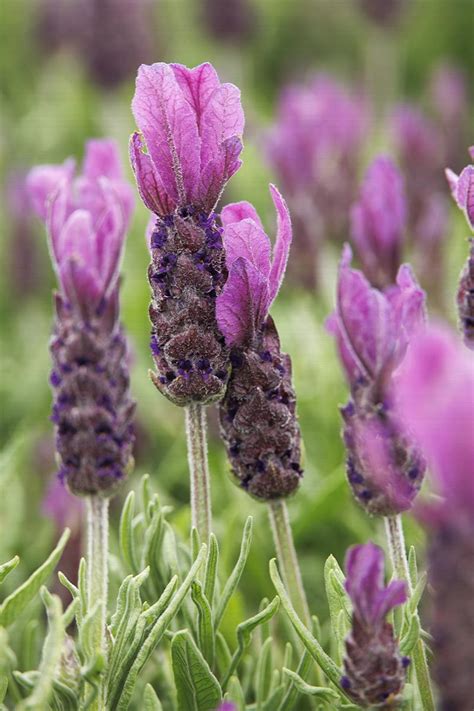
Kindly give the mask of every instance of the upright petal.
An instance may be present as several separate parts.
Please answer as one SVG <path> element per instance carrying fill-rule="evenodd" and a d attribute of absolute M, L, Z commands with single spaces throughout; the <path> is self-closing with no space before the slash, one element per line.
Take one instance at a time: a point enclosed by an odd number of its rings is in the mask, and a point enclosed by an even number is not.
<path fill-rule="evenodd" d="M 249 218 L 252 219 L 263 231 L 263 226 L 256 210 L 252 204 L 246 201 L 240 201 L 242 202 L 228 204 L 221 210 L 221 219 L 224 229 L 230 224 Z"/>
<path fill-rule="evenodd" d="M 215 157 L 211 157 L 209 161 L 205 164 L 201 173 L 199 186 L 196 199 L 209 211 L 213 209 L 220 197 L 228 180 L 234 175 L 241 166 L 242 162 L 239 158 L 243 146 L 240 138 L 235 135 L 224 140 L 220 146 L 216 149 Z"/>
<path fill-rule="evenodd" d="M 202 135 L 203 127 L 203 119 L 210 100 L 214 92 L 220 85 L 219 79 L 217 73 L 212 65 L 207 62 L 191 69 L 181 64 L 172 64 L 170 65 L 183 94 L 195 113 L 198 130 L 200 135 Z"/>
<path fill-rule="evenodd" d="M 261 273 L 264 278 L 268 278 L 270 271 L 270 255 L 271 247 L 269 239 L 261 227 L 250 218 L 246 218 L 238 222 L 229 224 L 225 229 L 224 234 L 224 243 L 226 254 L 226 261 L 229 271 L 234 263 L 239 257 L 246 259 L 255 269 Z"/>
<path fill-rule="evenodd" d="M 86 142 L 86 150 L 83 167 L 83 173 L 85 177 L 92 179 L 96 179 L 103 176 L 113 179 L 121 179 L 123 175 L 118 147 L 114 140 L 106 139 L 93 139 Z"/>
<path fill-rule="evenodd" d="M 179 204 L 185 205 L 192 200 L 199 177 L 200 167 L 200 150 L 201 144 L 194 111 L 182 91 L 171 67 L 163 63 L 140 66 L 137 78 L 135 94 L 132 103 L 132 108 L 137 124 L 144 135 L 150 156 L 169 195 Z"/>
<path fill-rule="evenodd" d="M 473 231 L 474 229 L 474 165 L 469 165 L 464 168 L 461 173 L 457 182 L 455 197 L 457 204 L 464 211 L 467 221 Z"/>
<path fill-rule="evenodd" d="M 226 83 L 216 88 L 210 97 L 201 118 L 201 130 L 202 144 L 201 153 L 203 167 L 210 160 L 214 158 L 225 140 L 234 137 L 242 137 L 244 125 L 244 116 L 240 98 L 240 90 L 232 84 Z"/>
<path fill-rule="evenodd" d="M 270 185 L 270 190 L 277 213 L 277 235 L 273 253 L 273 260 L 270 275 L 269 283 L 270 303 L 274 300 L 280 288 L 286 268 L 292 236 L 292 231 L 290 215 L 286 204 L 279 191 L 274 185 Z"/>
<path fill-rule="evenodd" d="M 228 346 L 240 346 L 252 343 L 258 330 L 261 326 L 266 315 L 269 297 L 268 290 L 268 280 L 249 262 L 241 257 L 232 264 L 227 281 L 223 290 L 216 300 L 216 316 L 219 329 L 224 336 Z"/>
<path fill-rule="evenodd" d="M 136 132 L 131 135 L 129 148 L 131 165 L 135 175 L 139 192 L 142 199 L 147 208 L 156 214 L 162 216 L 170 215 L 174 210 L 176 206 L 175 202 L 169 195 L 165 188 L 160 176 L 157 172 L 150 156 L 143 152 L 143 146 L 141 136 Z"/>
<path fill-rule="evenodd" d="M 52 198 L 62 184 L 70 182 L 73 176 L 75 168 L 75 161 L 71 159 L 67 159 L 62 165 L 44 165 L 33 168 L 29 173 L 27 179 L 27 188 L 32 202 L 33 208 L 39 217 L 45 222 L 47 218 L 50 204 Z"/>

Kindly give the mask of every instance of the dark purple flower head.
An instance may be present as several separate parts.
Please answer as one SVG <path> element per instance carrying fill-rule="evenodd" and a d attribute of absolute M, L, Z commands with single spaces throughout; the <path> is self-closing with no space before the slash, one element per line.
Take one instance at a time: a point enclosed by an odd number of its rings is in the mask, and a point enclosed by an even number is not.
<path fill-rule="evenodd" d="M 380 156 L 373 161 L 366 173 L 358 201 L 351 209 L 351 234 L 366 275 L 373 285 L 382 288 L 394 282 L 400 262 L 403 240 L 407 217 L 407 209 L 402 176 L 390 158 Z"/>
<path fill-rule="evenodd" d="M 232 84 L 220 82 L 215 70 L 209 62 L 191 69 L 179 64 L 156 63 L 152 65 L 141 65 L 138 74 L 132 108 L 140 132 L 132 135 L 130 146 L 131 160 L 141 197 L 147 207 L 159 217 L 169 216 L 178 208 L 195 207 L 209 213 L 216 204 L 229 178 L 237 171 L 241 164 L 239 157 L 242 147 L 244 116 L 240 101 L 240 91 Z"/>
<path fill-rule="evenodd" d="M 228 346 L 249 346 L 254 344 L 267 316 L 270 307 L 279 291 L 286 267 L 292 236 L 290 216 L 286 205 L 281 195 L 275 186 L 271 185 L 270 190 L 277 214 L 277 235 L 272 258 L 270 241 L 264 230 L 259 217 L 252 205 L 246 202 L 237 203 L 225 207 L 222 212 L 222 220 L 224 227 L 224 241 L 228 278 L 223 290 L 217 299 L 216 308 L 217 322 Z"/>
<path fill-rule="evenodd" d="M 347 553 L 345 564 L 347 578 L 346 583 L 346 589 L 353 604 L 353 613 L 366 629 L 375 628 L 382 624 L 388 613 L 395 607 L 405 602 L 407 598 L 406 583 L 400 580 L 392 581 L 388 586 L 384 586 L 384 555 L 381 548 L 370 542 L 366 544 L 354 546 Z"/>
<path fill-rule="evenodd" d="M 28 177 L 28 187 L 36 213 L 46 222 L 52 260 L 57 273 L 61 295 L 71 307 L 81 313 L 84 318 L 89 318 L 108 300 L 116 288 L 125 236 L 133 207 L 133 196 L 131 187 L 123 178 L 118 151 L 114 141 L 104 140 L 88 140 L 82 175 L 74 179 L 75 162 L 69 158 L 63 165 L 46 165 L 33 168 Z"/>
<path fill-rule="evenodd" d="M 346 640 L 346 654 L 344 660 L 345 675 L 341 680 L 341 685 L 356 703 L 365 708 L 376 706 L 385 708 L 397 701 L 405 682 L 407 660 L 401 657 L 392 627 L 386 620 L 386 616 L 392 609 L 406 601 L 406 582 L 398 580 L 392 581 L 388 586 L 384 586 L 384 555 L 382 550 L 372 543 L 351 547 L 346 557 L 346 589 L 351 599 L 353 606 L 352 630 Z"/>
<path fill-rule="evenodd" d="M 468 165 L 462 171 L 459 176 L 449 169 L 446 170 L 446 176 L 454 199 L 459 208 L 463 211 L 471 231 L 474 231 L 474 165 Z"/>
<path fill-rule="evenodd" d="M 373 288 L 361 272 L 350 267 L 352 253 L 349 246 L 345 245 L 340 265 L 337 289 L 336 310 L 328 319 L 327 328 L 336 338 L 341 361 L 351 388 L 357 387 L 362 380 L 369 384 L 380 386 L 389 378 L 403 357 L 412 333 L 423 324 L 425 317 L 425 300 L 424 293 L 417 283 L 409 265 L 403 265 L 399 268 L 395 284 L 383 291 Z"/>

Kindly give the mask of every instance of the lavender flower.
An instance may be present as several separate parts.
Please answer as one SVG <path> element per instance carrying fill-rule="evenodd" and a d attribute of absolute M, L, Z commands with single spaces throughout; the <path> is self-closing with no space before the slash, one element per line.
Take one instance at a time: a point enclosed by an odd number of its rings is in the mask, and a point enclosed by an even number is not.
<path fill-rule="evenodd" d="M 317 263 L 319 250 L 324 239 L 338 237 L 347 230 L 349 210 L 356 193 L 357 168 L 369 121 L 367 106 L 363 98 L 351 93 L 328 76 L 317 75 L 309 85 L 291 85 L 284 90 L 279 101 L 277 121 L 270 133 L 267 144 L 268 158 L 288 198 L 295 227 L 295 242 L 292 263 L 292 276 L 296 281 L 312 288 L 317 281 Z"/>
<path fill-rule="evenodd" d="M 134 407 L 128 391 L 129 379 L 126 361 L 126 341 L 119 322 L 118 281 L 120 262 L 125 235 L 133 204 L 131 188 L 122 178 L 117 148 L 110 140 L 88 141 L 82 175 L 73 180 L 74 162 L 70 159 L 61 166 L 39 166 L 31 171 L 28 180 L 29 190 L 38 214 L 46 223 L 50 244 L 51 257 L 58 277 L 59 291 L 56 295 L 56 323 L 50 346 L 53 364 L 50 381 L 55 394 L 52 419 L 56 426 L 56 444 L 61 462 L 59 475 L 72 493 L 79 495 L 97 494 L 109 496 L 124 477 L 130 464 L 133 439 L 131 423 Z"/>
<path fill-rule="evenodd" d="M 392 708 L 399 698 L 404 686 L 408 659 L 400 656 L 397 641 L 394 637 L 393 627 L 385 619 L 390 610 L 405 602 L 407 598 L 405 581 L 395 580 L 385 587 L 383 574 L 384 558 L 383 551 L 372 543 L 353 546 L 346 555 L 346 588 L 353 605 L 352 630 L 346 640 L 346 654 L 344 660 L 345 675 L 341 680 L 341 686 L 356 703 L 364 708 Z"/>
<path fill-rule="evenodd" d="M 433 73 L 430 84 L 430 97 L 442 138 L 445 164 L 452 165 L 456 167 L 463 165 L 464 155 L 464 150 L 468 125 L 466 119 L 469 115 L 469 101 L 466 78 L 458 68 L 449 64 L 440 64 Z"/>
<path fill-rule="evenodd" d="M 223 41 L 239 43 L 241 44 L 254 36 L 257 28 L 257 19 L 254 4 L 246 0 L 228 0 L 224 3 L 220 0 L 203 0 L 202 6 L 204 26 L 207 31 L 218 41 Z"/>
<path fill-rule="evenodd" d="M 371 283 L 380 288 L 393 284 L 400 264 L 404 230 L 406 226 L 407 210 L 402 176 L 389 158 L 381 156 L 373 161 L 365 176 L 358 202 L 351 209 L 351 236 L 357 248 L 357 253 L 362 263 L 364 272 Z"/>
<path fill-rule="evenodd" d="M 192 69 L 179 65 L 154 64 L 140 67 L 132 106 L 137 123 L 142 132 L 133 134 L 130 145 L 131 159 L 142 201 L 155 214 L 155 224 L 150 235 L 151 264 L 148 271 L 152 295 L 150 314 L 152 325 L 151 349 L 158 373 L 152 375 L 155 386 L 175 404 L 206 403 L 222 398 L 228 378 L 228 350 L 217 327 L 215 314 L 216 300 L 226 280 L 225 254 L 217 214 L 213 211 L 227 181 L 240 168 L 241 136 L 244 123 L 239 90 L 231 84 L 221 84 L 213 67 L 206 63 Z M 143 152 L 145 140 L 148 152 Z"/>
<path fill-rule="evenodd" d="M 457 302 L 460 326 L 464 336 L 464 341 L 467 346 L 474 350 L 474 239 L 470 238 L 470 253 L 461 273 L 457 296 Z M 463 211 L 471 231 L 474 232 L 474 165 L 468 165 L 458 176 L 450 170 L 445 171 L 454 198 L 458 206 Z M 474 153 L 474 148 L 469 149 Z"/>
<path fill-rule="evenodd" d="M 400 417 L 410 429 L 430 463 L 436 487 L 442 497 L 441 501 L 421 510 L 420 515 L 429 532 L 429 577 L 434 594 L 431 631 L 434 638 L 435 665 L 434 674 L 440 690 L 441 700 L 440 708 L 444 711 L 469 711 L 472 707 L 472 670 L 474 666 L 474 439 L 472 435 L 472 424 L 474 420 L 474 364 L 471 355 L 463 348 L 454 334 L 442 327 L 431 327 L 412 341 L 409 354 L 400 371 L 397 387 L 397 405 Z"/>
<path fill-rule="evenodd" d="M 370 514 L 391 515 L 409 508 L 421 485 L 425 468 L 424 462 L 408 437 L 403 434 L 393 412 L 390 388 L 394 372 L 403 359 L 411 336 L 424 322 L 424 294 L 416 282 L 409 266 L 404 264 L 399 268 L 396 284 L 382 292 L 371 287 L 362 273 L 350 268 L 352 253 L 346 244 L 341 262 L 338 281 L 336 310 L 327 321 L 327 328 L 336 338 L 339 355 L 351 389 L 351 400 L 340 410 L 344 421 L 343 436 L 347 451 L 347 477 L 355 498 Z"/>
<path fill-rule="evenodd" d="M 277 236 L 271 260 L 271 246 L 257 213 L 251 204 L 243 202 L 227 206 L 222 213 L 226 259 L 229 276 L 222 293 L 217 297 L 217 322 L 231 352 L 232 371 L 224 401 L 220 405 L 221 430 L 234 475 L 242 488 L 259 499 L 275 499 L 290 495 L 297 487 L 302 475 L 300 464 L 300 434 L 295 411 L 295 395 L 291 380 L 291 362 L 288 355 L 281 353 L 278 334 L 268 311 L 279 290 L 285 271 L 292 234 L 290 218 L 286 205 L 277 189 L 270 185 L 271 192 L 278 218 Z"/>

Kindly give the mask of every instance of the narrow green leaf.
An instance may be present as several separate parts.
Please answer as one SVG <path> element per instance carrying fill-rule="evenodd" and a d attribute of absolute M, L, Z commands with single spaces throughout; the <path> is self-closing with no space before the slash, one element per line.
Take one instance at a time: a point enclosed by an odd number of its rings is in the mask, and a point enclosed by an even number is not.
<path fill-rule="evenodd" d="M 418 573 L 416 555 L 415 546 L 410 546 L 408 557 L 408 561 L 409 571 L 412 588 L 416 588 L 418 581 Z"/>
<path fill-rule="evenodd" d="M 293 655 L 293 648 L 290 642 L 286 642 L 285 649 L 283 661 L 283 667 L 291 668 L 290 667 L 292 663 Z"/>
<path fill-rule="evenodd" d="M 231 597 L 233 593 L 238 585 L 249 554 L 252 538 L 253 518 L 249 516 L 244 527 L 242 541 L 239 556 L 236 564 L 230 576 L 227 581 L 221 596 L 219 600 L 215 617 L 215 630 L 219 627 Z"/>
<path fill-rule="evenodd" d="M 143 697 L 143 711 L 162 711 L 162 706 L 160 701 L 156 693 L 151 684 L 146 684 Z"/>
<path fill-rule="evenodd" d="M 129 672 L 121 693 L 119 701 L 116 707 L 118 711 L 125 711 L 128 707 L 136 682 L 139 673 L 161 639 L 165 631 L 181 606 L 186 595 L 190 588 L 192 582 L 195 578 L 205 559 L 207 552 L 207 546 L 204 544 L 201 549 L 200 553 L 191 567 L 185 579 L 176 592 L 161 616 L 157 620 L 152 627 L 135 659 Z"/>
<path fill-rule="evenodd" d="M 15 557 L 0 566 L 0 585 L 1 585 L 9 573 L 13 571 L 17 566 L 20 560 L 19 556 L 13 556 Z"/>
<path fill-rule="evenodd" d="M 262 645 L 266 639 L 270 636 L 270 631 L 269 620 L 260 625 L 260 633 Z M 266 597 L 261 600 L 259 607 L 259 612 L 266 608 L 270 602 L 269 598 Z"/>
<path fill-rule="evenodd" d="M 73 599 L 80 597 L 80 592 L 77 586 L 75 586 L 60 570 L 58 573 L 58 578 L 60 582 L 70 593 Z"/>
<path fill-rule="evenodd" d="M 292 625 L 306 648 L 324 672 L 337 688 L 339 688 L 339 681 L 342 675 L 341 671 L 334 662 L 324 651 L 320 644 L 307 629 L 296 613 L 289 598 L 279 575 L 275 559 L 270 561 L 270 576 L 280 598 L 283 607 Z"/>
<path fill-rule="evenodd" d="M 61 658 L 65 630 L 62 621 L 62 607 L 60 599 L 57 595 L 51 595 L 44 586 L 40 593 L 47 611 L 48 621 L 48 633 L 44 643 L 38 678 L 31 695 L 17 706 L 19 710 L 44 711 L 53 691 L 53 683 L 56 670 Z"/>
<path fill-rule="evenodd" d="M 411 615 L 410 622 L 406 631 L 400 641 L 400 650 L 403 655 L 409 655 L 412 651 L 420 637 L 421 627 L 419 617 L 417 613 Z"/>
<path fill-rule="evenodd" d="M 419 578 L 417 583 L 409 600 L 407 606 L 412 613 L 416 612 L 425 588 L 427 579 L 426 573 L 423 573 Z"/>
<path fill-rule="evenodd" d="M 121 553 L 129 569 L 136 573 L 138 570 L 137 556 L 135 546 L 135 542 L 133 526 L 133 520 L 135 508 L 135 493 L 130 491 L 123 506 L 120 519 L 119 530 L 119 540 Z"/>
<path fill-rule="evenodd" d="M 190 534 L 191 544 L 191 554 L 193 561 L 198 554 L 201 547 L 200 535 L 196 527 L 193 526 L 191 530 L 191 536 Z"/>
<path fill-rule="evenodd" d="M 271 637 L 268 637 L 265 641 L 260 651 L 257 662 L 256 677 L 256 707 L 257 711 L 261 711 L 263 707 L 264 702 L 267 698 L 270 692 L 272 677 L 272 645 L 273 641 Z"/>
<path fill-rule="evenodd" d="M 213 604 L 219 556 L 219 551 L 217 539 L 215 535 L 211 532 L 209 539 L 209 547 L 204 576 L 204 593 L 211 607 L 211 609 Z"/>
<path fill-rule="evenodd" d="M 275 711 L 281 701 L 283 696 L 285 692 L 285 687 L 283 683 L 272 690 L 270 695 L 263 705 L 262 707 L 262 711 Z"/>
<path fill-rule="evenodd" d="M 245 696 L 241 685 L 238 677 L 234 675 L 230 679 L 228 685 L 228 690 L 225 696 L 225 700 L 233 702 L 236 707 L 237 707 L 237 711 L 246 711 Z"/>
<path fill-rule="evenodd" d="M 43 564 L 19 587 L 10 595 L 5 599 L 0 607 L 0 625 L 6 627 L 13 623 L 18 616 L 36 595 L 56 566 L 61 556 L 70 534 L 69 529 L 65 529 L 57 545 L 53 551 Z"/>
<path fill-rule="evenodd" d="M 298 674 L 286 668 L 283 668 L 283 673 L 289 677 L 298 689 L 299 692 L 305 695 L 314 696 L 324 702 L 335 702 L 339 700 L 339 695 L 334 690 L 327 687 L 319 687 L 313 686 L 304 681 Z"/>
<path fill-rule="evenodd" d="M 216 646 L 216 663 L 219 677 L 222 677 L 231 664 L 232 656 L 228 645 L 224 637 L 220 631 L 217 631 L 215 640 Z"/>
<path fill-rule="evenodd" d="M 3 702 L 5 698 L 8 687 L 8 678 L 5 674 L 0 674 L 0 703 L 4 703 Z"/>
<path fill-rule="evenodd" d="M 188 630 L 182 630 L 175 634 L 171 645 L 172 663 L 178 699 L 178 707 L 187 711 L 215 711 L 222 698 L 221 688 L 216 678 L 192 638 Z"/>
<path fill-rule="evenodd" d="M 150 478 L 149 474 L 145 474 L 141 480 L 141 494 L 143 510 L 146 514 L 149 510 L 149 505 L 151 501 L 152 497 L 151 487 L 150 482 Z M 146 522 L 149 523 L 149 520 Z"/>
<path fill-rule="evenodd" d="M 196 580 L 191 584 L 191 596 L 193 601 L 196 606 L 198 613 L 198 635 L 199 647 L 204 657 L 212 668 L 215 655 L 215 640 L 211 609 L 207 598 L 204 596 L 200 582 Z"/>

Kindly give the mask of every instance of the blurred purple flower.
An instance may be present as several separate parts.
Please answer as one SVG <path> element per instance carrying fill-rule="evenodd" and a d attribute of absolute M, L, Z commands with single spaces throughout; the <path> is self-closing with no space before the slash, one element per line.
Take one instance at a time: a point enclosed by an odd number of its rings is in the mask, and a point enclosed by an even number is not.
<path fill-rule="evenodd" d="M 250 346 L 254 345 L 268 313 L 270 307 L 277 295 L 285 272 L 292 235 L 290 216 L 286 204 L 276 187 L 271 184 L 270 189 L 278 218 L 277 236 L 271 260 L 271 246 L 269 238 L 265 233 L 259 217 L 252 205 L 243 202 L 225 207 L 222 212 L 222 221 L 224 228 L 224 241 L 228 278 L 222 292 L 216 299 L 216 315 L 219 328 L 224 336 L 228 346 Z"/>
<path fill-rule="evenodd" d="M 42 509 L 44 514 L 53 520 L 60 532 L 66 527 L 70 528 L 73 534 L 75 534 L 80 531 L 83 511 L 83 502 L 77 497 L 73 496 L 59 479 L 55 477 L 50 483 L 48 487 L 42 503 Z"/>
<path fill-rule="evenodd" d="M 241 44 L 254 36 L 258 28 L 258 19 L 256 15 L 256 9 L 254 4 L 248 0 L 226 0 L 226 3 L 221 0 L 201 0 L 202 4 L 204 27 L 217 41 L 224 42 L 233 42 Z"/>
<path fill-rule="evenodd" d="M 396 25 L 403 11 L 408 4 L 408 0 L 358 0 L 358 4 L 369 19 L 382 27 L 387 28 Z"/>
<path fill-rule="evenodd" d="M 461 70 L 449 64 L 441 64 L 432 75 L 430 88 L 431 102 L 443 137 L 444 163 L 458 168 L 462 165 L 465 143 L 467 139 L 467 118 L 469 114 L 469 99 L 466 78 Z"/>
<path fill-rule="evenodd" d="M 397 381 L 397 405 L 400 419 L 406 423 L 430 463 L 436 487 L 443 500 L 424 507 L 420 511 L 420 517 L 429 530 L 429 549 L 428 566 L 430 583 L 434 592 L 431 630 L 434 640 L 434 675 L 440 691 L 442 709 L 469 710 L 472 704 L 472 670 L 474 666 L 474 439 L 473 434 L 474 412 L 474 362 L 471 355 L 463 348 L 454 334 L 444 327 L 432 327 L 413 340 Z"/>
<path fill-rule="evenodd" d="M 401 257 L 404 232 L 406 228 L 407 210 L 403 179 L 397 168 L 389 158 L 381 156 L 373 161 L 366 173 L 358 201 L 351 209 L 351 234 L 365 273 L 371 283 L 380 288 L 387 286 L 395 281 Z"/>
<path fill-rule="evenodd" d="M 384 586 L 384 555 L 382 550 L 372 543 L 351 547 L 346 557 L 346 589 L 351 599 L 353 606 L 352 630 L 346 640 L 346 654 L 344 660 L 345 675 L 341 680 L 341 685 L 356 703 L 365 708 L 394 703 L 399 696 L 404 686 L 408 660 L 400 656 L 397 641 L 394 637 L 392 625 L 385 621 L 388 612 L 407 600 L 406 583 L 400 580 L 394 580 L 388 586 Z"/>
<path fill-rule="evenodd" d="M 62 295 L 72 307 L 78 310 L 84 318 L 89 318 L 110 298 L 116 287 L 125 235 L 133 207 L 133 194 L 130 186 L 123 178 L 117 148 L 111 140 L 92 140 L 87 143 L 82 175 L 74 179 L 75 162 L 69 158 L 63 165 L 46 165 L 33 168 L 28 177 L 27 184 L 35 210 L 47 226 L 50 243 L 51 257 L 57 273 Z"/>
<path fill-rule="evenodd" d="M 237 707 L 236 706 L 233 702 L 229 701 L 225 701 L 221 703 L 221 705 L 215 710 L 218 711 L 237 711 Z"/>
<path fill-rule="evenodd" d="M 340 410 L 344 421 L 344 440 L 347 451 L 347 477 L 355 498 L 370 514 L 391 515 L 409 508 L 422 483 L 425 467 L 422 459 L 408 437 L 404 436 L 392 411 L 390 387 L 394 373 L 404 358 L 411 336 L 423 325 L 425 317 L 424 294 L 418 285 L 408 264 L 399 268 L 396 284 L 382 292 L 372 287 L 361 272 L 350 268 L 351 250 L 346 244 L 341 262 L 337 290 L 337 308 L 327 321 L 328 331 L 335 336 L 340 358 L 351 389 L 351 400 Z"/>
<path fill-rule="evenodd" d="M 228 180 L 240 167 L 241 138 L 244 122 L 239 90 L 233 84 L 221 83 L 213 67 L 208 63 L 190 69 L 179 64 L 140 66 L 132 108 L 141 133 L 133 133 L 130 145 L 131 160 L 142 201 L 155 214 L 155 225 L 148 230 L 152 261 L 149 267 L 149 278 L 152 294 L 150 313 L 152 324 L 151 349 L 158 372 L 152 376 L 156 387 L 175 404 L 186 405 L 192 402 L 208 403 L 222 398 L 229 374 L 228 351 L 216 323 L 216 297 L 220 294 L 227 276 L 221 227 L 214 209 Z"/>
<path fill-rule="evenodd" d="M 296 401 L 291 376 L 291 359 L 281 351 L 278 333 L 268 311 L 279 290 L 285 271 L 292 234 L 290 218 L 286 204 L 277 189 L 271 185 L 270 189 L 277 213 L 277 236 L 271 260 L 271 246 L 258 215 L 251 203 L 243 202 L 227 206 L 222 213 L 227 266 L 229 274 L 225 287 L 217 299 L 216 313 L 219 327 L 231 349 L 232 371 L 225 397 L 220 406 L 221 431 L 233 472 L 240 485 L 252 495 L 261 499 L 274 499 L 287 496 L 297 489 L 302 475 L 300 464 L 300 433 L 296 415 Z"/>
<path fill-rule="evenodd" d="M 294 220 L 296 240 L 292 262 L 295 281 L 313 287 L 317 276 L 317 264 L 318 252 L 323 239 L 338 237 L 347 229 L 350 206 L 355 197 L 358 164 L 369 123 L 369 114 L 366 102 L 361 96 L 350 92 L 327 75 L 317 75 L 309 85 L 290 85 L 281 94 L 276 122 L 269 134 L 267 142 L 267 153 L 269 161 L 275 171 L 288 199 Z"/>
<path fill-rule="evenodd" d="M 118 276 L 125 235 L 133 204 L 131 188 L 123 179 L 117 148 L 111 140 L 96 140 L 87 142 L 83 173 L 74 180 L 74 161 L 68 160 L 61 166 L 42 166 L 32 169 L 28 178 L 28 187 L 36 210 L 47 226 L 52 261 L 57 273 L 60 291 L 56 296 L 56 323 L 50 346 L 53 363 L 50 379 L 55 395 L 52 418 L 56 426 L 56 446 L 61 460 L 60 477 L 73 493 L 80 495 L 95 494 L 110 495 L 125 476 L 130 465 L 133 436 L 131 421 L 135 406 L 129 395 L 129 379 L 127 363 L 127 344 L 119 322 Z"/>

